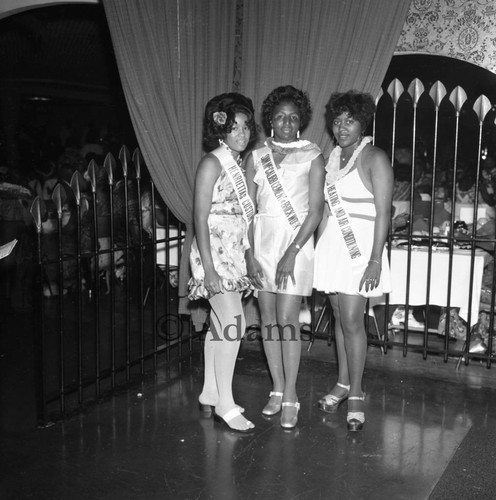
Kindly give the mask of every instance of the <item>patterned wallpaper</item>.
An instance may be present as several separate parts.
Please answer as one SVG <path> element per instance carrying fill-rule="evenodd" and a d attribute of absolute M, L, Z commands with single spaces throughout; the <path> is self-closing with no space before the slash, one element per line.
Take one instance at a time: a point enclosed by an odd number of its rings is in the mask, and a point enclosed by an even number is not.
<path fill-rule="evenodd" d="M 439 55 L 460 59 L 485 68 L 496 74 L 496 0 L 412 0 L 409 12 L 396 49 L 395 54 L 408 53 L 423 53 Z"/>

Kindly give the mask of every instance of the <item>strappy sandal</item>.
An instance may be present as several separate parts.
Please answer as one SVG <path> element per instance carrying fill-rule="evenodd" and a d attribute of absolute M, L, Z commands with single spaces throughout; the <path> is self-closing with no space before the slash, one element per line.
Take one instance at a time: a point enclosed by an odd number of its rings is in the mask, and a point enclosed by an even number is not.
<path fill-rule="evenodd" d="M 352 412 L 348 411 L 347 416 L 347 425 L 348 431 L 352 432 L 361 431 L 365 422 L 365 415 L 363 411 L 354 411 Z M 348 401 L 354 400 L 363 402 L 365 398 L 364 396 L 359 397 L 355 396 L 348 397 Z"/>
<path fill-rule="evenodd" d="M 350 385 L 345 385 L 338 382 L 336 386 L 340 387 L 346 390 L 346 395 L 339 397 L 332 394 L 328 394 L 318 401 L 318 408 L 323 411 L 329 413 L 334 413 L 338 408 L 340 404 L 348 398 L 349 391 L 350 389 Z"/>
<path fill-rule="evenodd" d="M 240 412 L 238 407 L 234 407 L 222 416 L 214 412 L 213 415 L 215 421 L 226 426 L 231 430 L 235 432 L 244 433 L 248 433 L 253 431 L 255 426 L 251 421 L 244 419 L 248 422 L 248 427 L 244 429 L 239 429 L 232 427 L 229 424 L 232 420 L 239 416 L 242 416 Z"/>
<path fill-rule="evenodd" d="M 200 402 L 198 403 L 199 407 L 199 411 L 204 415 L 202 416 L 210 416 L 215 410 L 215 405 L 205 404 Z M 245 409 L 242 407 L 236 404 L 236 406 L 238 409 L 240 413 L 244 413 Z"/>

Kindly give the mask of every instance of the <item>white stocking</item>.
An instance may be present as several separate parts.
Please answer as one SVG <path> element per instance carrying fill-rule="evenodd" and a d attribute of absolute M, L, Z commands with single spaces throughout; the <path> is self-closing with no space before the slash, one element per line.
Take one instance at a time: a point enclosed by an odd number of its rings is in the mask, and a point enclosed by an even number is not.
<path fill-rule="evenodd" d="M 215 373 L 214 363 L 215 353 L 215 342 L 212 342 L 213 335 L 210 327 L 205 336 L 204 343 L 204 380 L 203 389 L 199 399 L 200 402 L 204 404 L 216 405 L 218 400 L 218 391 Z"/>
<path fill-rule="evenodd" d="M 218 390 L 218 402 L 215 409 L 219 414 L 223 414 L 235 406 L 232 391 L 232 383 L 236 359 L 240 345 L 240 341 L 244 334 L 246 326 L 241 300 L 241 294 L 237 292 L 226 292 L 217 294 L 210 299 L 211 309 L 211 326 L 212 334 L 208 343 L 213 344 L 215 377 Z"/>

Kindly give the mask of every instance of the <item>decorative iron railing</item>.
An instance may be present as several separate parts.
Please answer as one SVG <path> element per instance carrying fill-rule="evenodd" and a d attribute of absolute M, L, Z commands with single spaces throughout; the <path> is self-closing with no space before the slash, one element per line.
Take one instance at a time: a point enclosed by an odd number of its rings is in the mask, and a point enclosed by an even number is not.
<path fill-rule="evenodd" d="M 84 175 L 76 170 L 69 182 L 61 181 L 54 187 L 50 201 L 35 197 L 30 209 L 36 228 L 36 249 L 38 269 L 37 306 L 39 389 L 38 399 L 39 421 L 45 422 L 57 415 L 63 415 L 148 372 L 154 372 L 162 355 L 166 361 L 172 356 L 181 357 L 184 347 L 191 350 L 195 335 L 190 326 L 189 319 L 178 314 L 177 276 L 184 233 L 184 227 L 163 204 L 145 167 L 139 149 L 131 157 L 126 147 L 122 147 L 117 160 L 109 153 L 101 167 L 92 159 Z"/>

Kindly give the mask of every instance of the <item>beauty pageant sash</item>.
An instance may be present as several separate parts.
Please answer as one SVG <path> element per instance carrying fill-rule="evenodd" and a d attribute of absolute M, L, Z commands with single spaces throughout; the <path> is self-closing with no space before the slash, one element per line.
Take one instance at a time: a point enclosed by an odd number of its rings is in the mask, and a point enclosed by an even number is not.
<path fill-rule="evenodd" d="M 288 222 L 294 231 L 302 225 L 281 183 L 269 148 L 265 147 L 266 152 L 262 151 L 260 157 L 260 162 L 273 193 L 281 208 Z"/>
<path fill-rule="evenodd" d="M 212 152 L 219 160 L 233 186 L 242 210 L 245 221 L 249 225 L 254 217 L 255 209 L 253 202 L 248 193 L 246 181 L 244 174 L 242 170 L 230 152 L 225 147 Z"/>
<path fill-rule="evenodd" d="M 330 184 L 326 183 L 326 187 L 325 191 L 327 200 L 333 216 L 335 217 L 342 234 L 343 238 L 351 259 L 352 267 L 355 267 L 363 263 L 363 256 L 357 243 L 351 224 L 349 220 L 349 216 L 342 204 L 342 201 L 337 191 L 334 183 Z"/>

